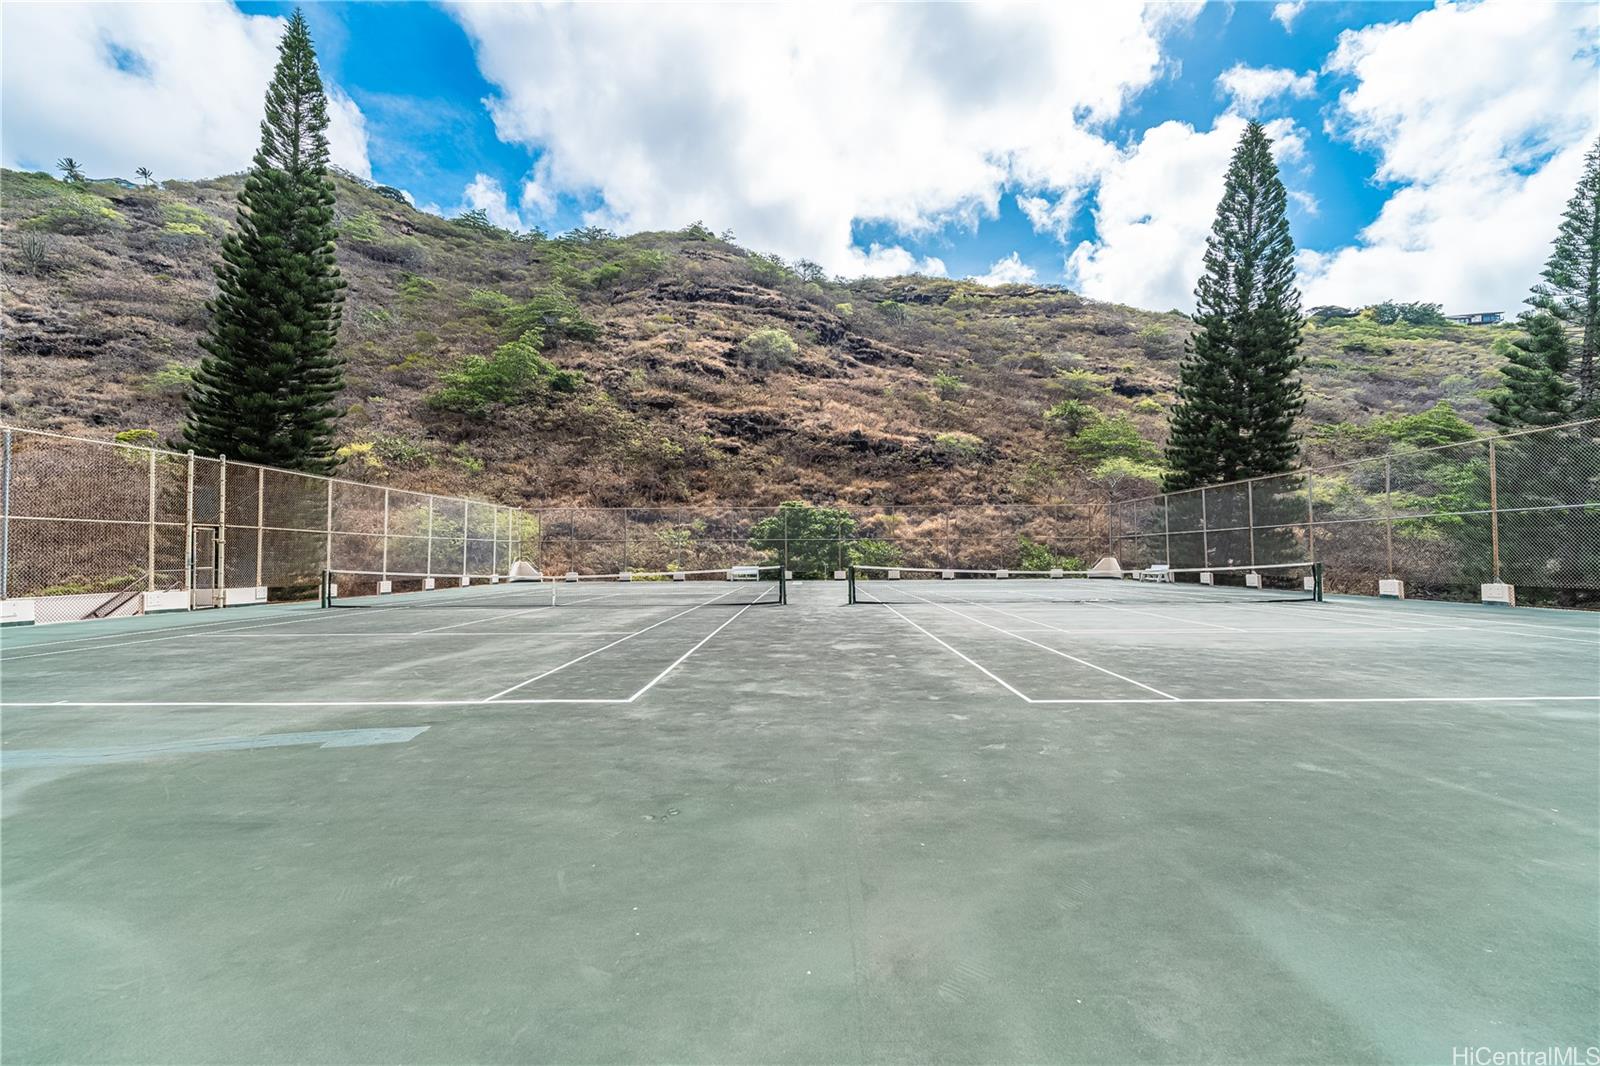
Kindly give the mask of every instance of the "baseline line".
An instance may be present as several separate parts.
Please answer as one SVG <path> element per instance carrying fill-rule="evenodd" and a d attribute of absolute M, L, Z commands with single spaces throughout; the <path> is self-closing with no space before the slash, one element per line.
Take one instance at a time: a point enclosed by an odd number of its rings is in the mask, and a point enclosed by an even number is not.
<path fill-rule="evenodd" d="M 1572 702 L 1600 704 L 1600 695 L 1490 696 L 1324 697 L 1181 697 L 1166 699 L 1143 697 L 1111 698 L 1029 698 L 954 647 L 890 607 L 890 611 L 1031 705 L 1168 705 L 1173 703 L 1219 705 L 1296 704 L 1402 704 L 1437 703 L 1489 704 L 1500 703 L 1557 703 Z M 557 704 L 626 705 L 632 698 L 525 698 L 488 701 L 477 699 L 354 700 L 333 701 L 86 701 L 0 702 L 0 710 L 46 708 L 52 709 L 189 707 L 194 708 L 333 708 L 356 707 L 470 707 Z"/>

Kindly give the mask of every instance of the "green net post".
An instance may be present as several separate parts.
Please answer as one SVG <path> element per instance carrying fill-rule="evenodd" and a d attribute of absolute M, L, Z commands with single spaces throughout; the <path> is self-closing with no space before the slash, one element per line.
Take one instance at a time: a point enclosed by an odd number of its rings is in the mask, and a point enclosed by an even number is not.
<path fill-rule="evenodd" d="M 779 592 L 778 603 L 785 606 L 788 602 L 787 595 L 787 563 L 786 561 L 778 568 L 778 590 Z"/>
<path fill-rule="evenodd" d="M 322 609 L 331 607 L 332 593 L 332 571 L 324 569 L 321 573 L 319 596 L 319 605 Z"/>
<path fill-rule="evenodd" d="M 1313 597 L 1316 602 L 1324 602 L 1324 576 L 1323 563 L 1318 562 L 1312 564 L 1313 576 Z"/>
<path fill-rule="evenodd" d="M 847 603 L 853 605 L 857 603 L 856 592 L 856 571 L 855 564 L 852 563 L 847 566 Z"/>

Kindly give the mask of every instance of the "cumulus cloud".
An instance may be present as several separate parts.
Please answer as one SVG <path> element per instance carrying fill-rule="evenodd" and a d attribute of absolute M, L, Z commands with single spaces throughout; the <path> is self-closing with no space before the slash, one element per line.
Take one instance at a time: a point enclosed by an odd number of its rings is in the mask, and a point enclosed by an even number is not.
<path fill-rule="evenodd" d="M 1200 273 L 1205 244 L 1223 189 L 1226 170 L 1246 121 L 1232 114 L 1220 117 L 1210 131 L 1198 131 L 1184 122 L 1166 122 L 1147 131 L 1141 140 L 1120 154 L 1104 175 L 1095 210 L 1096 238 L 1081 242 L 1068 257 L 1065 267 L 1069 283 L 1088 296 L 1159 309 L 1193 307 L 1192 291 Z M 1295 145 L 1297 134 L 1287 119 L 1266 124 L 1281 160 L 1283 144 Z"/>
<path fill-rule="evenodd" d="M 1010 255 L 993 263 L 986 274 L 974 277 L 973 280 L 985 285 L 1025 284 L 1034 281 L 1036 277 L 1036 271 L 1030 266 L 1021 262 L 1019 253 L 1013 251 Z"/>
<path fill-rule="evenodd" d="M 91 176 L 130 176 L 138 166 L 148 166 L 160 177 L 199 178 L 246 169 L 258 144 L 265 92 L 275 64 L 284 19 L 242 14 L 231 4 L 6 4 L 0 77 L 0 156 L 8 167 L 49 168 L 60 155 L 78 158 Z M 334 162 L 362 176 L 370 176 L 365 124 L 358 106 L 336 86 L 329 85 L 330 147 Z"/>
<path fill-rule="evenodd" d="M 468 209 L 483 211 L 490 222 L 504 229 L 519 231 L 525 228 L 520 215 L 510 207 L 506 191 L 498 180 L 486 174 L 477 173 L 473 181 L 463 189 L 463 206 Z"/>
<path fill-rule="evenodd" d="M 1327 69 L 1354 79 L 1329 123 L 1329 131 L 1377 154 L 1377 178 L 1400 186 L 1353 246 L 1302 257 L 1302 277 L 1310 302 L 1356 304 L 1390 297 L 1441 301 L 1451 310 L 1515 310 L 1536 276 L 1580 171 L 1581 157 L 1600 131 L 1600 109 L 1595 105 L 1597 34 L 1591 7 L 1489 3 L 1473 6 L 1442 4 L 1407 21 L 1344 32 Z"/>
<path fill-rule="evenodd" d="M 1286 0 L 1275 4 L 1271 13 L 1271 17 L 1282 25 L 1286 32 L 1291 32 L 1293 23 L 1298 16 L 1307 7 L 1307 0 Z"/>
<path fill-rule="evenodd" d="M 1309 72 L 1297 75 L 1294 71 L 1285 68 L 1263 67 L 1256 68 L 1241 64 L 1237 64 L 1220 74 L 1216 83 L 1220 92 L 1231 101 L 1235 110 L 1244 115 L 1253 116 L 1259 114 L 1265 104 L 1282 96 L 1303 98 L 1313 96 L 1316 90 L 1316 74 Z"/>
<path fill-rule="evenodd" d="M 610 5 L 537 6 L 468 4 L 452 9 L 475 43 L 480 70 L 498 91 L 488 102 L 500 137 L 539 153 L 539 167 L 519 196 L 523 209 L 543 216 L 562 197 L 601 204 L 592 217 L 620 229 L 678 227 L 698 217 L 716 229 L 731 228 L 752 245 L 845 273 L 932 266 L 891 239 L 865 253 L 853 245 L 854 226 L 872 222 L 909 241 L 952 224 L 970 226 L 998 214 L 1002 194 L 1015 190 L 1054 201 L 1080 192 L 1115 151 L 1098 132 L 1131 97 L 1162 74 L 1161 36 L 1194 16 L 1190 8 L 1160 8 L 1151 16 L 1130 5 L 1005 7 L 953 5 L 904 6 Z"/>

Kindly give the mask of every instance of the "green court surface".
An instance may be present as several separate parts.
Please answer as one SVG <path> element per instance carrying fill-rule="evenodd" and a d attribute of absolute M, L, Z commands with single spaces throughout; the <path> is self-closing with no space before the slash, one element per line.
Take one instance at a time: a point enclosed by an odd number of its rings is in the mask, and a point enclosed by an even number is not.
<path fill-rule="evenodd" d="M 786 605 L 617 598 L 594 603 L 372 610 L 265 607 L 1 631 L 3 820 L 0 824 L 0 1032 L 6 1062 L 1438 1062 L 1459 1048 L 1534 1049 L 1600 1045 L 1600 616 L 1594 614 L 1333 598 L 1330 602 L 1049 602 L 998 596 L 846 606 L 842 583 L 797 583 Z"/>

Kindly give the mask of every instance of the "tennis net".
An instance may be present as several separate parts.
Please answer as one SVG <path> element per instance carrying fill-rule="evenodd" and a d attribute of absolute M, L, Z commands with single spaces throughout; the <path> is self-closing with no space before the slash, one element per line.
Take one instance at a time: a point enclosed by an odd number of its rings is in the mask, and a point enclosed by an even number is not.
<path fill-rule="evenodd" d="M 336 608 L 432 608 L 436 607 L 533 609 L 547 607 L 666 606 L 670 605 L 737 606 L 782 604 L 788 602 L 785 575 L 780 567 L 751 565 L 720 569 L 598 574 L 545 574 L 533 571 L 513 577 L 442 575 L 369 571 L 325 571 L 322 589 L 322 605 Z"/>
<path fill-rule="evenodd" d="M 1321 601 L 1322 575 L 1320 563 L 1293 563 L 1250 567 L 1170 568 L 1023 571 L 1019 570 L 914 568 L 855 565 L 848 572 L 850 604 L 988 603 L 1159 603 Z"/>

